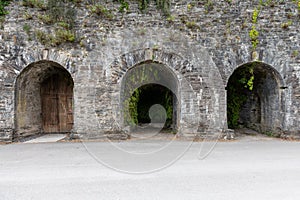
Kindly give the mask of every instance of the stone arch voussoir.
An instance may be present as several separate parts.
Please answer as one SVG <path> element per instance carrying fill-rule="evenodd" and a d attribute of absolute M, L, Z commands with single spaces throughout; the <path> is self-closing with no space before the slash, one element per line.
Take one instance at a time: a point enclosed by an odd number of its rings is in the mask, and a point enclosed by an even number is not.
<path fill-rule="evenodd" d="M 163 64 L 167 66 L 173 71 L 175 71 L 184 76 L 188 77 L 197 72 L 197 69 L 187 60 L 176 54 L 172 53 L 167 53 L 161 50 L 153 49 L 147 48 L 149 49 L 144 49 L 138 50 L 124 54 L 118 58 L 112 63 L 111 67 L 111 83 L 117 83 L 128 70 L 133 67 L 139 64 L 147 62 L 154 62 Z"/>
<path fill-rule="evenodd" d="M 285 87 L 286 84 L 285 81 L 279 71 L 271 64 L 265 62 L 257 61 L 249 61 L 251 62 L 246 62 L 238 65 L 233 68 L 232 68 L 230 73 L 226 78 L 226 85 L 227 85 L 230 78 L 235 71 L 240 68 L 244 66 L 248 65 L 252 63 L 260 63 L 267 67 L 269 71 L 273 74 L 280 87 Z"/>
<path fill-rule="evenodd" d="M 19 74 L 24 70 L 31 64 L 43 61 L 53 62 L 58 64 L 63 67 L 69 72 L 73 79 L 75 78 L 73 66 L 74 66 L 72 59 L 70 59 L 70 56 L 66 53 L 61 53 L 55 50 L 49 49 L 41 49 L 22 55 L 20 63 L 16 64 L 19 65 Z"/>
<path fill-rule="evenodd" d="M 213 105 L 204 106 L 199 104 L 203 103 L 212 104 L 210 100 L 205 99 L 208 95 L 202 99 L 201 95 L 209 93 L 208 86 L 202 77 L 200 70 L 195 67 L 189 60 L 185 59 L 181 56 L 174 53 L 165 52 L 159 49 L 152 49 L 148 48 L 146 49 L 141 49 L 124 54 L 117 58 L 110 66 L 109 82 L 111 84 L 115 99 L 119 95 L 123 77 L 129 70 L 141 64 L 149 62 L 161 64 L 170 70 L 177 77 L 177 81 L 180 81 L 179 86 L 181 89 L 180 99 L 182 116 L 181 121 L 181 127 L 183 127 L 185 133 L 196 133 L 205 129 L 209 128 L 209 121 L 205 115 L 206 110 L 211 108 Z M 183 112 L 192 112 L 191 116 Z M 203 88 L 203 92 L 201 94 L 201 88 Z M 118 102 L 111 103 L 117 105 Z M 192 124 L 187 124 L 189 120 Z M 198 119 L 202 120 L 200 123 Z M 121 115 L 119 113 L 115 115 Z"/>

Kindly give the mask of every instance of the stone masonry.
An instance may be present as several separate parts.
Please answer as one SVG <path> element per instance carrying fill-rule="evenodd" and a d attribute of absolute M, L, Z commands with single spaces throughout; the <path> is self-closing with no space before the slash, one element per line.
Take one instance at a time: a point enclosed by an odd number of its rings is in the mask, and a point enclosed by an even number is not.
<path fill-rule="evenodd" d="M 122 89 L 127 72 L 148 63 L 162 72 L 162 77 L 170 77 L 165 83 L 172 85 L 178 99 L 178 130 L 180 135 L 185 136 L 196 134 L 210 134 L 214 135 L 227 130 L 226 103 L 226 92 L 227 82 L 236 69 L 250 63 L 257 62 L 262 63 L 256 73 L 263 72 L 262 80 L 267 80 L 261 83 L 257 92 L 269 96 L 262 99 L 259 105 L 263 105 L 261 113 L 263 130 L 298 135 L 300 131 L 300 5 L 299 1 L 260 1 L 214 0 L 204 1 L 172 0 L 170 6 L 170 15 L 166 16 L 152 1 L 145 12 L 140 11 L 138 1 L 129 1 L 129 8 L 124 12 L 120 12 L 121 3 L 117 1 L 100 0 L 96 2 L 110 11 L 111 17 L 92 14 L 89 1 L 79 1 L 67 4 L 76 10 L 75 26 L 76 40 L 58 45 L 42 45 L 36 34 L 38 30 L 53 34 L 57 24 L 48 24 L 41 20 L 44 10 L 39 8 L 24 6 L 21 1 L 11 1 L 7 9 L 9 13 L 5 17 L 0 34 L 0 140 L 8 142 L 41 133 L 41 102 L 39 95 L 40 82 L 52 71 L 65 69 L 74 81 L 73 98 L 73 121 L 72 135 L 83 138 L 98 138 L 109 132 L 119 131 L 122 127 L 122 113 L 119 108 L 121 104 L 120 94 L 125 93 Z M 255 25 L 259 35 L 257 48 L 253 47 L 249 34 L 254 24 L 252 17 L 255 10 L 260 10 Z"/>

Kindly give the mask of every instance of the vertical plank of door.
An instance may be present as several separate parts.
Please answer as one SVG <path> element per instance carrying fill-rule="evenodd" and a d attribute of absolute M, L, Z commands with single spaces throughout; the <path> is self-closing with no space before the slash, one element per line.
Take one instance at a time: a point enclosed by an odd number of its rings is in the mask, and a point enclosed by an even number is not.
<path fill-rule="evenodd" d="M 70 130 L 72 129 L 73 125 L 73 95 L 71 94 L 67 96 L 67 129 Z"/>
<path fill-rule="evenodd" d="M 44 132 L 58 132 L 58 126 L 59 122 L 57 110 L 57 96 L 52 94 L 44 94 L 42 97 L 43 106 L 42 108 L 43 124 L 43 128 Z"/>
<path fill-rule="evenodd" d="M 59 104 L 58 108 L 59 116 L 59 126 L 60 132 L 68 132 L 67 128 L 66 124 L 67 126 L 66 118 L 67 114 L 66 109 L 66 95 L 64 94 L 59 94 Z"/>

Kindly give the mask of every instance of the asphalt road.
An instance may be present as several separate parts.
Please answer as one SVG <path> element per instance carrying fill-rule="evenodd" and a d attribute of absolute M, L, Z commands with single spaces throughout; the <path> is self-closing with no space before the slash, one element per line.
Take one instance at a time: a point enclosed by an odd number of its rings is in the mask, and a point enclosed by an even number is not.
<path fill-rule="evenodd" d="M 71 143 L 13 144 L 0 146 L 0 200 L 50 200 L 54 199 L 65 200 L 85 199 L 90 200 L 97 199 L 126 199 L 130 200 L 141 199 L 185 199 L 240 200 L 249 199 L 295 200 L 300 198 L 300 142 L 291 142 L 272 139 L 252 139 L 230 142 L 219 142 L 205 159 L 200 160 L 197 158 L 201 143 L 195 143 L 188 149 L 189 141 L 177 141 L 168 146 L 163 141 L 150 141 L 142 143 L 134 141 L 113 144 L 100 142 L 84 143 Z M 131 158 L 111 149 L 115 144 L 122 150 L 140 157 Z M 205 143 L 204 149 L 213 147 L 213 142 Z M 154 151 L 162 147 L 169 150 L 159 153 Z M 147 171 L 155 171 L 151 173 L 133 174 Z M 178 159 L 174 154 L 184 155 Z"/>

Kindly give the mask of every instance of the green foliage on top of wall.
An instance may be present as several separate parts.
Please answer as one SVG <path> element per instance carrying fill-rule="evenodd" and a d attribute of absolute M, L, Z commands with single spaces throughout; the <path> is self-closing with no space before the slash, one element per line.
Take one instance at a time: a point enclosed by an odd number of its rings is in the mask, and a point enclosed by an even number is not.
<path fill-rule="evenodd" d="M 171 15 L 170 14 L 170 10 L 171 0 L 154 0 L 157 6 L 157 8 L 158 8 L 167 16 Z M 150 5 L 150 0 L 137 0 L 139 3 L 139 7 L 141 11 L 143 11 L 147 10 L 149 3 Z"/>
<path fill-rule="evenodd" d="M 0 0 L 0 29 L 3 29 L 3 24 L 5 20 L 5 15 L 9 13 L 5 8 L 5 7 L 9 5 L 10 1 L 11 0 Z"/>
<path fill-rule="evenodd" d="M 204 7 L 205 8 L 205 12 L 207 13 L 213 10 L 214 6 L 214 4 L 212 0 L 206 0 Z"/>
<path fill-rule="evenodd" d="M 4 8 L 9 5 L 10 1 L 11 0 L 0 0 L 0 16 L 2 16 L 8 14 L 8 11 Z"/>
<path fill-rule="evenodd" d="M 69 24 L 67 28 L 72 29 L 75 23 L 76 17 L 76 9 L 71 4 L 78 1 L 72 0 L 46 0 L 48 1 L 40 0 L 22 0 L 22 5 L 26 7 L 37 8 L 43 11 L 42 12 L 38 14 L 38 18 L 44 23 L 50 25 L 50 24 L 54 24 L 60 22 L 64 22 Z"/>
<path fill-rule="evenodd" d="M 35 31 L 35 35 L 37 40 L 43 45 L 48 46 L 46 47 L 52 46 L 54 47 L 64 43 L 71 43 L 75 41 L 76 37 L 74 32 L 70 30 L 60 29 L 56 29 L 54 33 L 54 34 L 43 32 L 45 31 L 37 30 Z"/>
<path fill-rule="evenodd" d="M 28 7 L 34 8 L 38 8 L 42 10 L 46 10 L 47 8 L 47 7 L 44 0 L 23 0 L 22 3 L 23 6 Z"/>
<path fill-rule="evenodd" d="M 121 4 L 119 8 L 119 12 L 123 13 L 129 11 L 129 3 L 127 1 L 123 0 L 119 0 L 117 1 Z"/>
<path fill-rule="evenodd" d="M 68 24 L 69 24 L 69 29 L 72 29 L 74 26 L 76 18 L 76 9 L 66 2 L 61 0 L 48 0 L 47 7 L 48 8 L 47 13 L 53 21 L 55 23 L 60 22 L 64 22 Z"/>
<path fill-rule="evenodd" d="M 87 7 L 89 8 L 91 13 L 99 16 L 104 18 L 111 19 L 113 18 L 113 14 L 112 14 L 111 10 L 107 9 L 106 7 L 101 4 L 94 4 L 96 5 L 91 5 Z"/>
<path fill-rule="evenodd" d="M 276 1 L 272 0 L 259 0 L 259 5 L 262 6 L 275 6 L 273 5 L 277 2 Z"/>
<path fill-rule="evenodd" d="M 21 5 L 28 7 L 40 9 L 40 11 L 37 16 L 37 17 L 43 24 L 48 25 L 54 25 L 54 31 L 44 31 L 38 29 L 34 31 L 35 38 L 43 45 L 48 46 L 57 46 L 63 43 L 67 43 L 74 42 L 76 38 L 75 36 L 75 32 L 73 29 L 75 24 L 76 16 L 76 9 L 73 4 L 81 2 L 81 0 L 48 0 L 46 1 L 42 0 L 23 0 Z M 24 25 L 25 29 L 24 30 L 31 39 L 27 26 Z M 24 17 L 29 16 L 29 20 L 34 17 L 26 12 Z"/>

